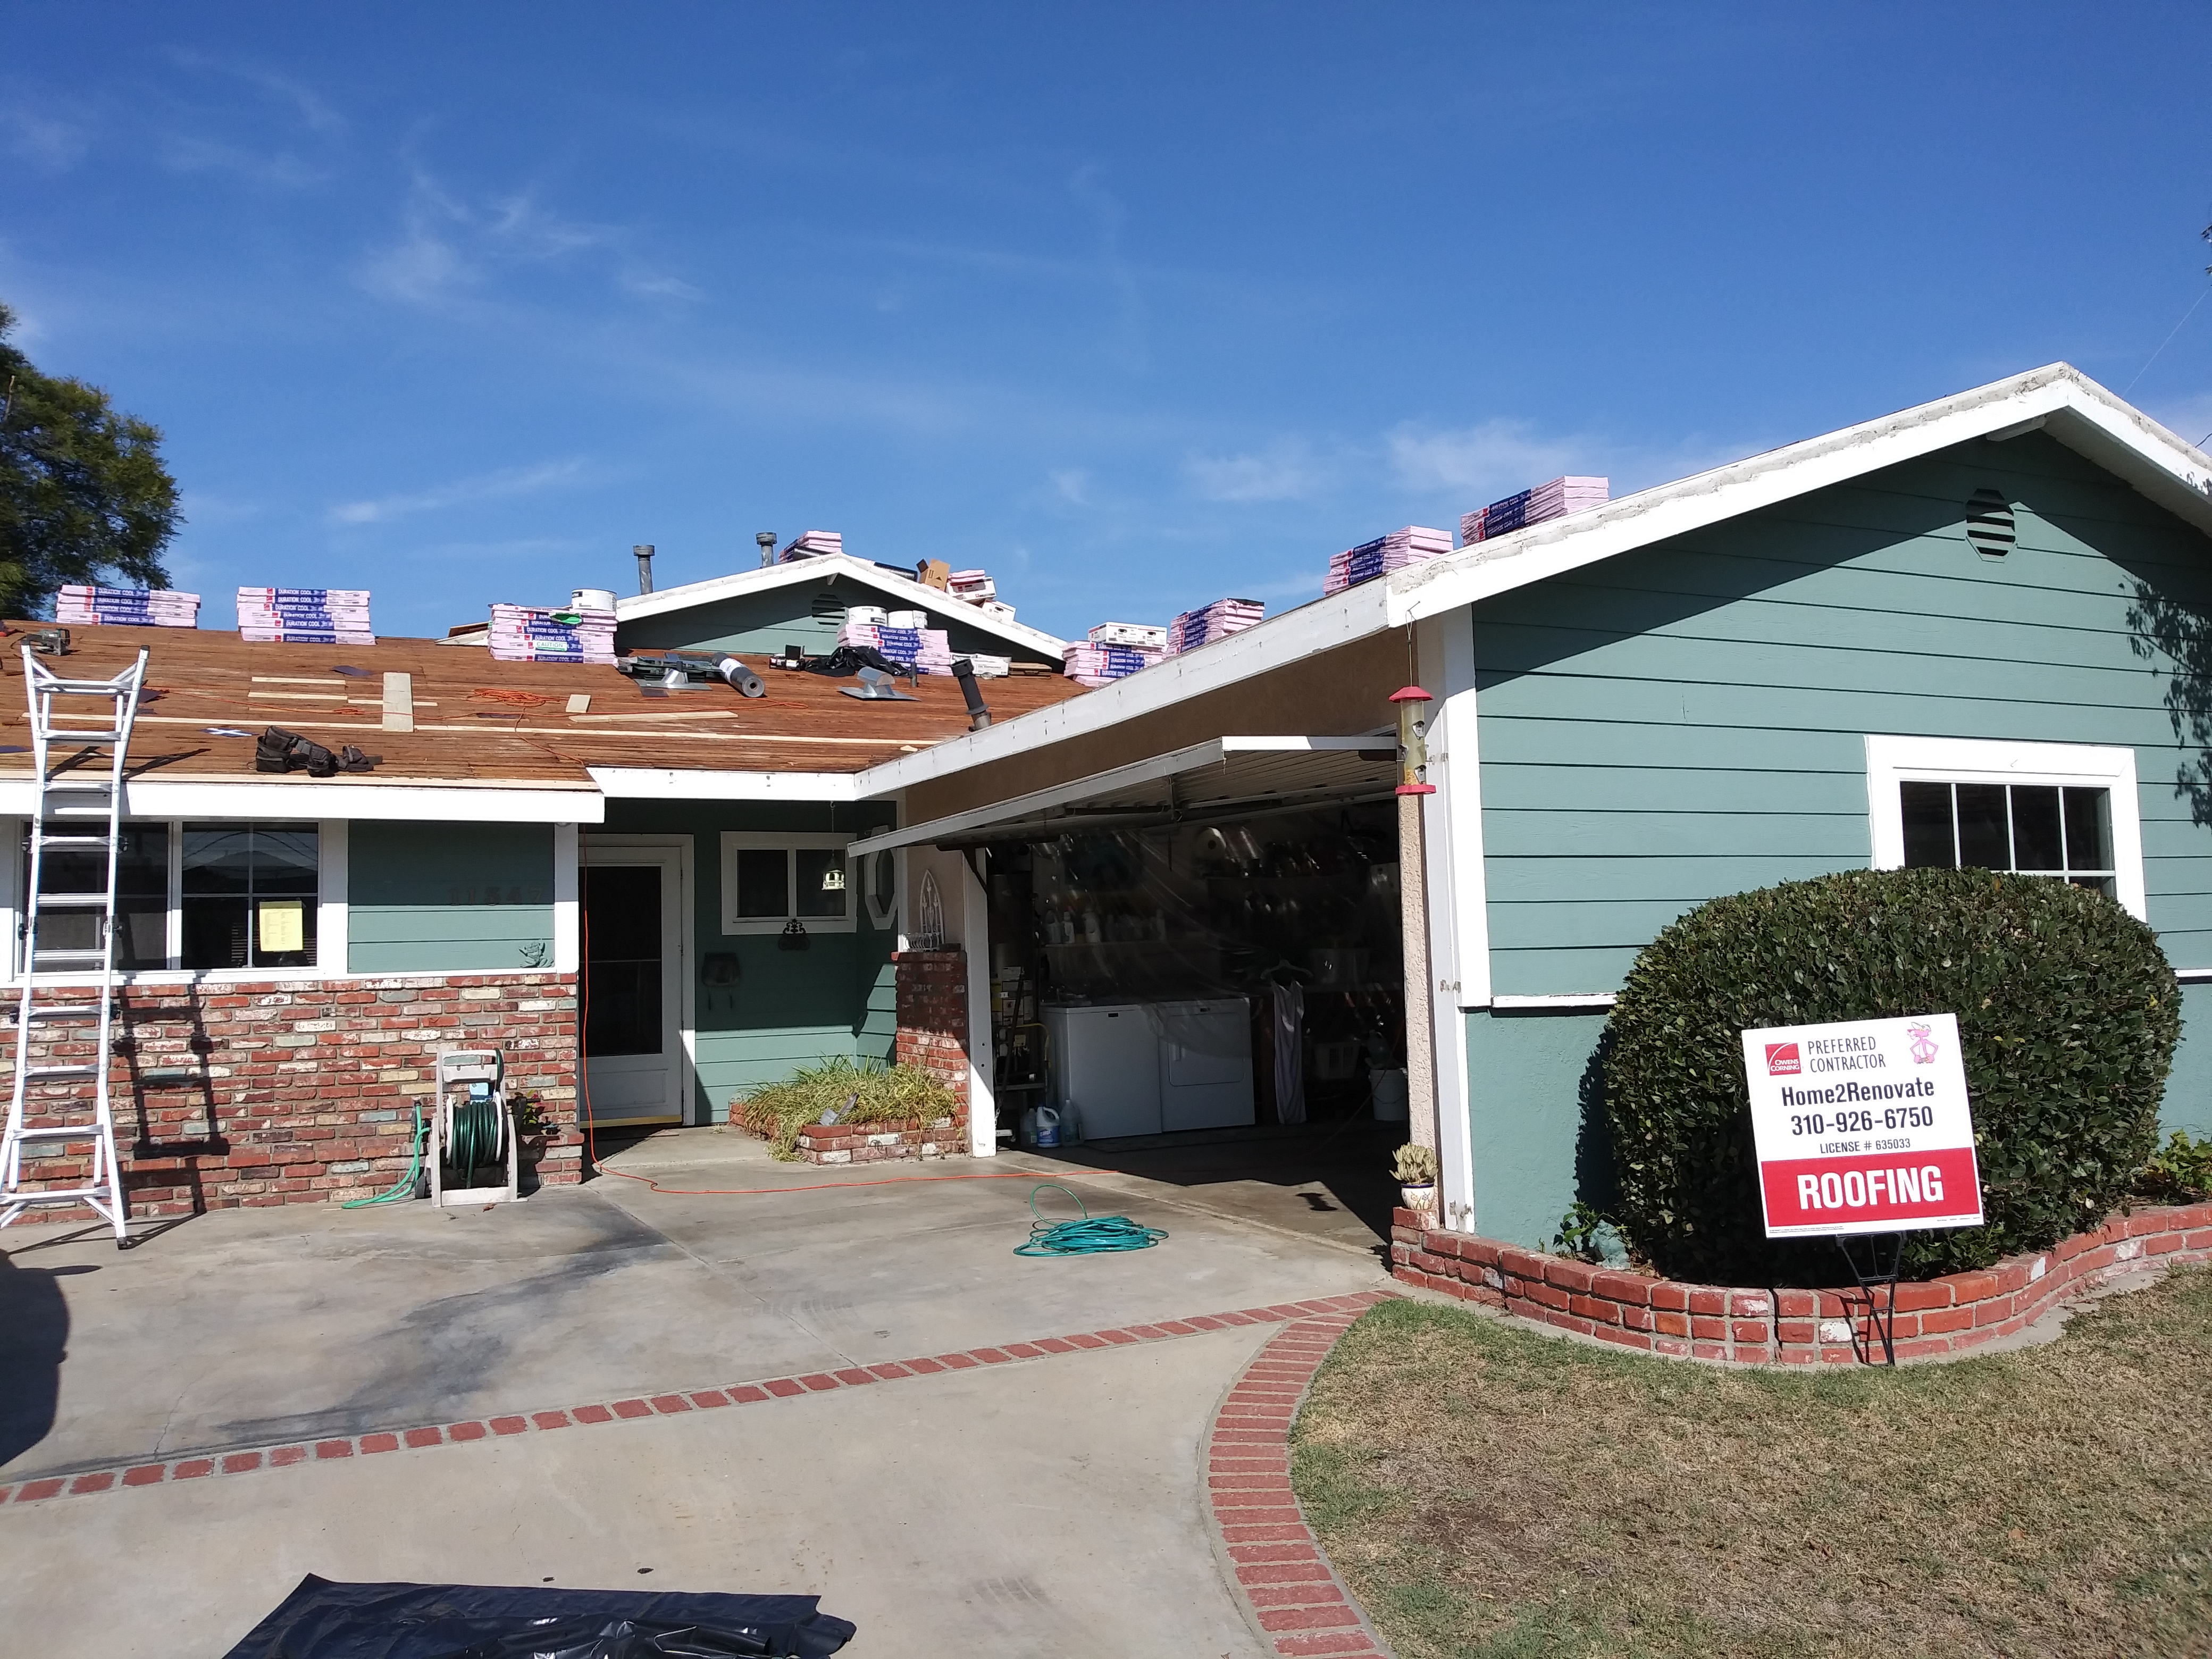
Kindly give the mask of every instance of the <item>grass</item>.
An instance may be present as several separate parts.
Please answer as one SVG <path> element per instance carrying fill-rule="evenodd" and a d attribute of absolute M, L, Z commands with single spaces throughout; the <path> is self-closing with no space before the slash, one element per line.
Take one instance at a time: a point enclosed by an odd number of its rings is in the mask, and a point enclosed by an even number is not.
<path fill-rule="evenodd" d="M 1293 1433 L 1293 1480 L 1324 1546 L 1403 1659 L 1731 1656 L 1993 1656 L 2212 1655 L 2212 1272 L 2194 1268 L 2078 1315 L 2051 1345 L 1941 1365 L 1819 1373 L 1726 1370 L 1595 1350 L 1459 1310 L 1408 1301 L 1378 1305 L 1347 1332 L 1321 1373 Z"/>
<path fill-rule="evenodd" d="M 777 1159 L 795 1160 L 798 1135 L 804 1127 L 818 1122 L 825 1111 L 838 1111 L 838 1123 L 855 1126 L 908 1121 L 928 1125 L 957 1111 L 957 1097 L 942 1080 L 919 1068 L 834 1055 L 798 1071 L 790 1078 L 759 1087 L 732 1102 L 732 1117 L 739 1126 L 769 1140 Z"/>

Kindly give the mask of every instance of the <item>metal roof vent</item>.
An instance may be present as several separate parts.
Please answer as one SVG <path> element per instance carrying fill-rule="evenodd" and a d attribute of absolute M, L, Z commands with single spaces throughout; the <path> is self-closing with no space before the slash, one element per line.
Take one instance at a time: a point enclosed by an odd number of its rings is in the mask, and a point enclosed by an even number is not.
<path fill-rule="evenodd" d="M 1984 488 L 1975 490 L 1967 505 L 1966 525 L 1967 540 L 1977 552 L 1986 557 L 2001 558 L 2012 551 L 2016 539 L 2013 507 L 1995 489 Z"/>

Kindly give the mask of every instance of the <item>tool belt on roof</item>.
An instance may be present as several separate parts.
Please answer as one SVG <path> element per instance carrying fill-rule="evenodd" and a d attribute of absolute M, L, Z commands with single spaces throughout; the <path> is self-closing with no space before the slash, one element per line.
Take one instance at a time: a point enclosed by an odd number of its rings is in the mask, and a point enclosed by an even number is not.
<path fill-rule="evenodd" d="M 381 757 L 364 754 L 356 745 L 348 744 L 335 751 L 308 738 L 271 726 L 258 739 L 253 769 L 259 773 L 285 773 L 304 769 L 311 777 L 327 778 L 342 772 L 368 772 L 381 761 Z"/>

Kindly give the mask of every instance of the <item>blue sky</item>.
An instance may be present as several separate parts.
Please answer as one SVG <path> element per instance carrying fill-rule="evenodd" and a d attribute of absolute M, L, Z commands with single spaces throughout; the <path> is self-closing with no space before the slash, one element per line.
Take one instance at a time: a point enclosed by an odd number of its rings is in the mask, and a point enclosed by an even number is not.
<path fill-rule="evenodd" d="M 632 588 L 631 543 L 655 543 L 661 586 L 755 564 L 754 532 L 836 528 L 863 556 L 988 567 L 1024 619 L 1062 634 L 1244 593 L 1279 609 L 1315 595 L 1331 551 L 1409 521 L 1451 527 L 1461 512 L 1563 471 L 1609 474 L 1618 493 L 2064 357 L 2197 441 L 2212 425 L 2212 304 L 2188 316 L 2212 262 L 2212 10 L 2200 6 L 70 6 L 12 5 L 0 21 L 0 288 L 40 366 L 89 378 L 162 428 L 189 514 L 170 564 L 220 627 L 239 583 L 368 586 L 383 633 L 441 632 L 495 601 L 556 602 L 579 584 Z"/>

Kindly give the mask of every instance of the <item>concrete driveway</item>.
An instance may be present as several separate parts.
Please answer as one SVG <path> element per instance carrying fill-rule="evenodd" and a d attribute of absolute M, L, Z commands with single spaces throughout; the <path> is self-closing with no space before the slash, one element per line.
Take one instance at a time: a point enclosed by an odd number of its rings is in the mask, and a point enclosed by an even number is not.
<path fill-rule="evenodd" d="M 1033 1179 L 942 1180 L 933 1176 L 1016 1173 L 990 1162 L 855 1172 L 773 1164 L 757 1142 L 697 1130 L 656 1138 L 610 1161 L 670 1188 L 772 1188 L 737 1196 L 661 1191 L 614 1176 L 492 1210 L 439 1213 L 422 1205 L 222 1213 L 190 1221 L 129 1252 L 51 1225 L 0 1234 L 0 1482 L 16 1496 L 0 1506 L 0 1620 L 53 1654 L 221 1653 L 307 1571 L 340 1579 L 398 1578 L 815 1592 L 862 1629 L 850 1653 L 1256 1654 L 1218 1570 L 1200 1507 L 1199 1443 L 1222 1392 L 1272 1328 L 1184 1319 L 1377 1289 L 1381 1269 L 1359 1249 L 1178 1205 L 1175 1189 L 1124 1176 L 1067 1179 L 1091 1206 L 1168 1228 L 1168 1242 L 1139 1254 L 1059 1261 L 1018 1259 Z M 641 1401 L 811 1374 L 827 1389 L 728 1410 L 645 1410 Z M 21 1502 L 47 1477 L 99 1486 L 93 1470 L 202 1466 L 255 1471 Z M 640 1413 L 578 1433 L 532 1432 L 586 1402 L 628 1402 Z M 914 1374 L 896 1361 L 979 1349 L 1005 1361 Z M 398 1455 L 281 1458 L 249 1449 L 345 1445 L 365 1455 L 391 1442 Z M 408 1443 L 418 1425 L 489 1422 L 519 1430 Z M 1135 1326 L 1146 1336 L 1076 1346 L 1060 1338 Z M 90 1587 L 100 1626 L 76 1632 Z"/>

